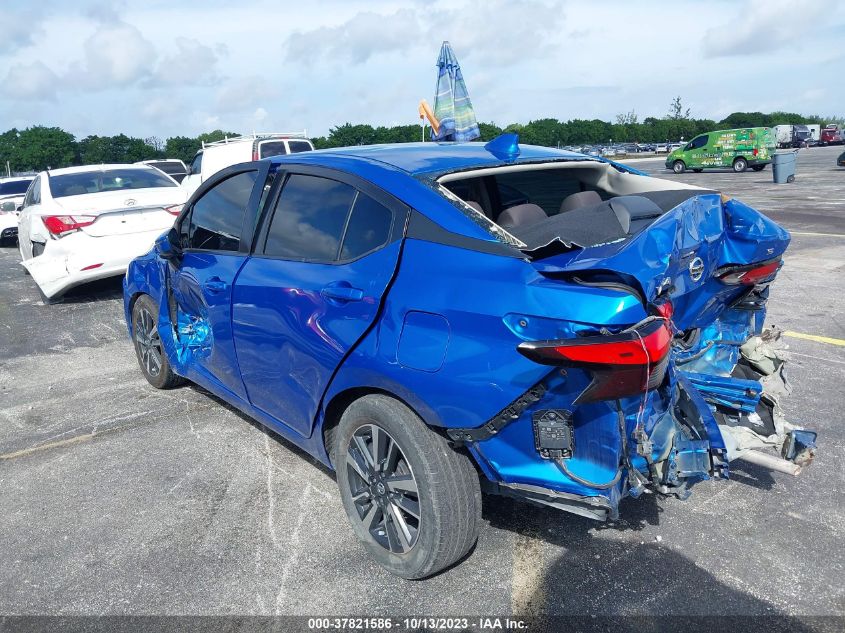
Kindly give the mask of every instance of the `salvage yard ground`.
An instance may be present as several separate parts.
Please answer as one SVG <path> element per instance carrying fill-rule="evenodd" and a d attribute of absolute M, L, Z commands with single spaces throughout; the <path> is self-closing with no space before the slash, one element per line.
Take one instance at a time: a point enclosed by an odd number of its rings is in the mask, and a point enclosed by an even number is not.
<path fill-rule="evenodd" d="M 687 501 L 653 496 L 622 503 L 620 521 L 608 525 L 503 498 L 485 498 L 484 526 L 477 546 L 466 561 L 425 582 L 401 581 L 375 565 L 358 545 L 343 512 L 333 476 L 307 456 L 199 388 L 186 387 L 167 392 L 153 390 L 142 378 L 124 326 L 119 280 L 98 283 L 56 305 L 44 306 L 31 279 L 23 273 L 15 247 L 0 250 L 0 614 L 268 614 L 345 615 L 572 614 L 845 615 L 845 424 L 845 265 L 845 170 L 834 167 L 840 147 L 801 150 L 795 184 L 774 186 L 771 171 L 669 174 L 661 159 L 631 161 L 633 166 L 653 174 L 717 189 L 751 204 L 793 231 L 793 242 L 770 298 L 768 323 L 818 339 L 790 337 L 792 396 L 784 405 L 790 418 L 820 432 L 818 460 L 797 479 L 736 461 L 731 482 L 701 482 Z"/>

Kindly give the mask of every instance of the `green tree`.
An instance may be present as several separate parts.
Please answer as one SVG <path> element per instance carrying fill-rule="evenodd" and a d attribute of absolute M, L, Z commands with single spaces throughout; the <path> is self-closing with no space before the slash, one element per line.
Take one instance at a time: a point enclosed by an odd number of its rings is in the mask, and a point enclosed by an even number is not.
<path fill-rule="evenodd" d="M 14 169 L 21 171 L 33 170 L 40 171 L 49 168 L 60 168 L 74 164 L 77 159 L 77 144 L 73 135 L 57 127 L 34 126 L 21 131 L 18 135 Z"/>
<path fill-rule="evenodd" d="M 192 138 L 183 136 L 169 137 L 165 142 L 164 151 L 165 156 L 169 158 L 177 158 L 187 163 L 193 160 L 196 153 L 201 147 L 201 142 L 196 138 Z"/>
<path fill-rule="evenodd" d="M 491 141 L 502 133 L 502 128 L 491 122 L 487 123 L 478 123 L 481 136 L 479 140 L 484 141 Z"/>
<path fill-rule="evenodd" d="M 690 108 L 684 109 L 681 98 L 682 97 L 678 96 L 672 100 L 667 118 L 674 120 L 690 119 Z"/>

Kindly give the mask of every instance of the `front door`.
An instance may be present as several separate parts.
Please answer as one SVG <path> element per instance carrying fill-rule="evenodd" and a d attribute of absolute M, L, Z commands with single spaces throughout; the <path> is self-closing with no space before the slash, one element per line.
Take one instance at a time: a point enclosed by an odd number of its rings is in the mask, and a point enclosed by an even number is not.
<path fill-rule="evenodd" d="M 359 341 L 376 319 L 384 292 L 396 270 L 407 208 L 372 186 L 319 169 L 302 170 L 307 173 L 287 173 L 284 185 L 256 243 L 254 256 L 245 264 L 235 284 L 232 315 L 235 344 L 242 377 L 251 404 L 303 435 L 310 435 L 313 420 L 331 376 L 349 350 Z"/>
<path fill-rule="evenodd" d="M 238 370 L 231 330 L 231 305 L 233 284 L 248 255 L 252 232 L 253 207 L 257 206 L 266 173 L 266 165 L 237 171 L 225 172 L 205 189 L 180 219 L 179 228 L 183 249 L 181 260 L 170 271 L 170 302 L 171 318 L 176 326 L 176 356 L 183 373 L 192 380 L 228 391 L 245 399 L 245 391 Z"/>

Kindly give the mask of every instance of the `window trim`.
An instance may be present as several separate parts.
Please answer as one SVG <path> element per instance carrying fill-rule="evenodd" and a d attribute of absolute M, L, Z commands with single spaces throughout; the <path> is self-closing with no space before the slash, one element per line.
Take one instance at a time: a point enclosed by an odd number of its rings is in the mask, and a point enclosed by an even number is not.
<path fill-rule="evenodd" d="M 404 236 L 412 209 L 396 198 L 370 182 L 349 173 L 330 168 L 298 164 L 279 164 L 280 171 L 276 176 L 276 181 L 265 202 L 252 250 L 252 257 L 264 259 L 330 265 L 342 265 L 354 262 L 386 247 Z M 284 257 L 275 255 L 268 255 L 263 252 L 269 230 L 279 199 L 288 180 L 291 175 L 304 175 L 325 178 L 351 186 L 356 193 L 348 209 L 335 260 L 328 260 Z M 365 194 L 392 212 L 391 225 L 387 240 L 379 246 L 354 258 L 339 259 L 351 215 L 358 193 Z"/>
<path fill-rule="evenodd" d="M 257 230 L 255 219 L 258 214 L 257 208 L 261 201 L 263 191 L 267 181 L 270 165 L 262 162 L 249 162 L 235 165 L 222 170 L 204 182 L 193 194 L 182 210 L 174 223 L 174 228 L 181 237 L 184 222 L 189 222 L 195 205 L 209 191 L 224 181 L 241 174 L 251 172 L 257 172 L 257 176 L 251 193 L 243 213 L 241 231 L 238 250 L 201 249 L 188 247 L 182 247 L 182 253 L 214 253 L 222 255 L 249 255 Z"/>

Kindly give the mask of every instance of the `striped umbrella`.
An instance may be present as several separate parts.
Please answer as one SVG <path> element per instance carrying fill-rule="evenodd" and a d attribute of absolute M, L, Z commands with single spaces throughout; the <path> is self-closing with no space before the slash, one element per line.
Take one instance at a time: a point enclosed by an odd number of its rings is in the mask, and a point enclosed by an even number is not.
<path fill-rule="evenodd" d="M 437 63 L 439 69 L 436 92 L 434 114 L 441 126 L 436 134 L 432 128 L 432 140 L 439 141 L 445 141 L 468 142 L 480 137 L 480 133 L 472 105 L 462 75 L 460 67 L 449 42 L 444 40 Z"/>

